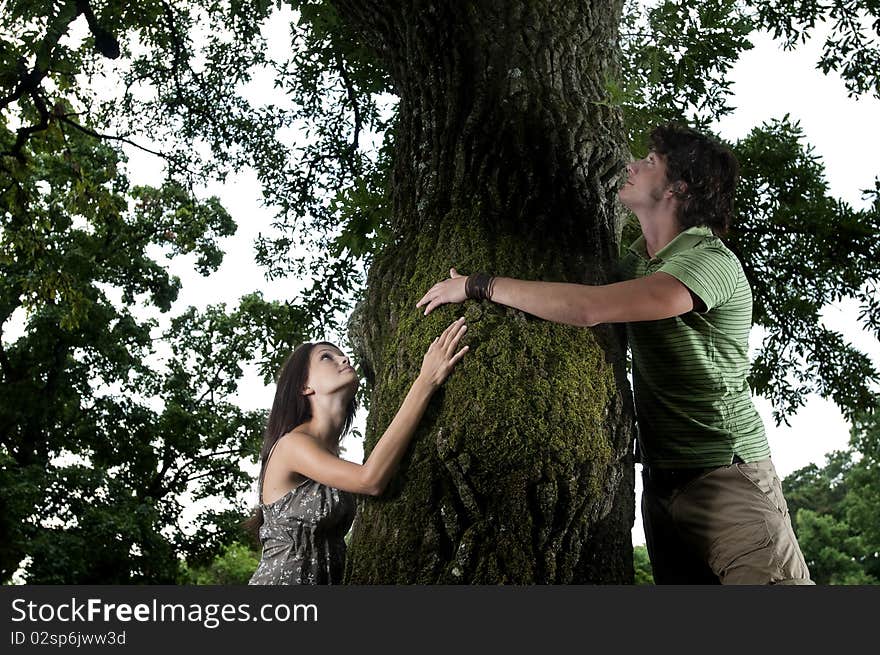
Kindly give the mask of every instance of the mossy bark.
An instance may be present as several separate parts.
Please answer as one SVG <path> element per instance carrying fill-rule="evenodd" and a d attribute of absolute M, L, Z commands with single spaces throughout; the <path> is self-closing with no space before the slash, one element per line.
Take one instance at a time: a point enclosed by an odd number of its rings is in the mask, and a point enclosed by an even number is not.
<path fill-rule="evenodd" d="M 450 1 L 400 3 L 337 1 L 344 18 L 357 22 L 390 70 L 400 97 L 393 179 L 394 239 L 375 259 L 369 275 L 366 301 L 352 322 L 351 337 L 373 389 L 365 445 L 368 453 L 391 420 L 416 376 L 428 345 L 457 315 L 467 316 L 469 353 L 432 401 L 395 478 L 382 498 L 362 500 L 348 555 L 347 578 L 351 583 L 623 583 L 632 581 L 633 472 L 630 452 L 632 416 L 620 330 L 605 326 L 589 329 L 557 325 L 487 302 L 445 306 L 425 318 L 414 304 L 452 265 L 465 273 L 480 271 L 517 278 L 599 284 L 612 280 L 618 249 L 614 199 L 623 161 L 621 116 L 605 102 L 605 79 L 614 73 L 620 2 L 547 1 L 488 3 Z"/>

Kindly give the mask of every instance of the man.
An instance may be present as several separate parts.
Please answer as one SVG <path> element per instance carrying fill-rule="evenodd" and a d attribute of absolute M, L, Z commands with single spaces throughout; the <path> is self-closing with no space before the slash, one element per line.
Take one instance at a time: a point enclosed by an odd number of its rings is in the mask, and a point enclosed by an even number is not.
<path fill-rule="evenodd" d="M 477 274 L 465 278 L 452 269 L 450 278 L 433 286 L 417 304 L 427 314 L 443 303 L 488 299 L 557 323 L 584 326 L 625 321 L 632 353 L 635 404 L 639 428 L 638 449 L 643 468 L 642 514 L 655 581 L 659 584 L 813 584 L 792 528 L 760 416 L 753 405 L 748 384 L 748 340 L 752 311 L 752 293 L 739 261 L 718 236 L 726 231 L 731 221 L 738 166 L 733 154 L 721 144 L 693 130 L 668 124 L 653 130 L 649 155 L 628 165 L 628 179 L 619 192 L 620 201 L 638 217 L 642 232 L 622 261 L 622 282 L 599 286 L 527 281 Z"/>

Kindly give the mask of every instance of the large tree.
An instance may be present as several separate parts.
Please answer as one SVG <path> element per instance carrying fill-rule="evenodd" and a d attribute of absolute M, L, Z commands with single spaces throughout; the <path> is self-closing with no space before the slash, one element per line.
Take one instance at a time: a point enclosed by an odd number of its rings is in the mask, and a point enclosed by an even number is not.
<path fill-rule="evenodd" d="M 0 420 L 4 580 L 29 556 L 25 576 L 33 582 L 163 582 L 175 579 L 181 552 L 197 567 L 233 540 L 244 506 L 231 501 L 249 486 L 238 462 L 258 441 L 260 416 L 237 409 L 232 401 L 244 363 L 256 362 L 268 379 L 292 344 L 310 334 L 341 329 L 356 298 L 365 298 L 350 327 L 367 380 L 369 448 L 393 413 L 427 344 L 457 308 L 420 318 L 414 301 L 451 266 L 518 276 L 597 283 L 610 279 L 618 241 L 613 185 L 628 151 L 639 154 L 651 124 L 677 118 L 706 128 L 731 109 L 727 73 L 755 30 L 767 30 L 790 45 L 831 21 L 820 66 L 840 73 L 852 94 L 878 93 L 876 38 L 861 19 L 877 16 L 870 2 L 665 0 L 650 8 L 620 3 L 292 2 L 281 3 L 210 0 L 136 3 L 18 0 L 2 3 L 0 122 L 3 282 Z M 352 581 L 621 581 L 631 578 L 632 469 L 626 456 L 630 430 L 622 345 L 613 329 L 579 330 L 540 323 L 522 314 L 470 303 L 472 353 L 435 402 L 388 498 L 364 504 L 350 555 Z M 856 209 L 829 197 L 819 162 L 794 121 L 768 122 L 735 146 L 744 165 L 739 228 L 730 236 L 756 291 L 756 322 L 767 328 L 752 382 L 774 401 L 780 420 L 794 412 L 811 391 L 834 399 L 850 419 L 876 405 L 876 372 L 866 357 L 820 323 L 822 306 L 845 295 L 863 301 L 862 325 L 880 332 L 878 204 Z M 293 275 L 306 289 L 286 304 L 249 296 L 235 309 L 179 310 L 163 335 L 143 310 L 169 311 L 179 286 L 158 255 L 192 256 L 208 275 L 223 257 L 218 241 L 233 230 L 232 218 L 199 185 L 245 167 L 253 168 L 278 218 L 258 241 L 255 256 L 270 280 Z M 164 159 L 166 180 L 150 188 L 128 185 L 122 147 L 135 144 Z M 179 515 L 192 496 L 226 496 L 225 512 L 200 511 L 188 524 Z M 289 47 L 268 51 L 263 34 L 280 20 L 290 20 Z M 271 79 L 276 91 L 270 104 L 251 93 L 256 79 Z M 106 566 L 92 556 L 95 542 L 109 545 Z"/>
<path fill-rule="evenodd" d="M 490 304 L 445 308 L 424 319 L 414 306 L 421 294 L 455 265 L 468 272 L 483 270 L 513 277 L 599 284 L 611 281 L 618 251 L 614 199 L 624 161 L 624 142 L 620 110 L 608 105 L 605 80 L 616 75 L 619 2 L 590 6 L 575 1 L 526 3 L 338 3 L 346 20 L 376 46 L 399 98 L 391 192 L 393 240 L 372 261 L 365 301 L 352 334 L 374 390 L 366 435 L 370 447 L 390 421 L 418 370 L 422 354 L 433 337 L 461 310 L 468 318 L 471 352 L 421 423 L 396 485 L 378 502 L 363 503 L 349 552 L 347 575 L 352 582 L 493 583 L 623 582 L 632 578 L 633 474 L 629 451 L 632 423 L 621 336 L 608 326 L 590 330 L 551 324 Z"/>

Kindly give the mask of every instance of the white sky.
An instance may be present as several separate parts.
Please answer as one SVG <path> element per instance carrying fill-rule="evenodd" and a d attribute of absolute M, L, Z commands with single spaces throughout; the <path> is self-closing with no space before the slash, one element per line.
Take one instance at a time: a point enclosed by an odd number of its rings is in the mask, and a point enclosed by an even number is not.
<path fill-rule="evenodd" d="M 717 126 L 720 134 L 729 139 L 741 138 L 762 121 L 788 114 L 801 122 L 808 140 L 824 160 L 832 193 L 858 207 L 864 206 L 860 191 L 873 186 L 874 175 L 880 173 L 875 154 L 880 151 L 880 132 L 875 127 L 880 114 L 880 102 L 874 99 L 848 100 L 843 84 L 834 75 L 824 76 L 813 68 L 819 51 L 817 39 L 793 53 L 785 53 L 768 39 L 758 39 L 754 50 L 744 54 L 733 72 L 736 112 Z M 194 272 L 192 257 L 181 257 L 170 263 L 170 270 L 181 278 L 184 287 L 171 313 L 178 314 L 189 304 L 200 308 L 225 301 L 232 308 L 241 296 L 257 289 L 270 299 L 291 299 L 299 287 L 295 280 L 265 282 L 262 270 L 254 262 L 254 240 L 258 232 L 267 230 L 273 213 L 262 206 L 259 187 L 253 172 L 245 172 L 207 189 L 205 195 L 216 194 L 240 226 L 236 235 L 222 241 L 226 256 L 220 269 L 205 279 Z M 787 427 L 775 427 L 769 402 L 759 397 L 755 400 L 766 426 L 774 459 L 780 478 L 812 462 L 823 464 L 825 453 L 847 446 L 849 427 L 833 403 L 813 396 Z M 874 337 L 858 329 L 856 303 L 846 302 L 828 308 L 822 315 L 829 327 L 836 328 L 871 356 L 880 367 L 880 346 Z M 149 155 L 128 148 L 130 177 L 133 184 L 158 184 L 161 180 L 161 162 Z M 245 408 L 270 408 L 274 392 L 251 371 L 242 383 L 237 400 Z M 362 443 L 348 437 L 345 456 L 353 461 L 362 461 Z M 638 507 L 632 536 L 635 544 L 645 543 Z M 757 329 L 752 334 L 753 347 L 761 342 Z M 271 26 L 283 32 L 285 22 Z M 365 416 L 358 416 L 362 431 Z M 249 85 L 249 93 L 256 92 L 255 85 Z"/>

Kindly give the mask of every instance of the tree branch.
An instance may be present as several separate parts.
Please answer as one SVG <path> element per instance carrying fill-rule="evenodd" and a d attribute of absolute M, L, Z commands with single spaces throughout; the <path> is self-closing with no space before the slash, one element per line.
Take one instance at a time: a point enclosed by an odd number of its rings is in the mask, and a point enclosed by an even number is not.
<path fill-rule="evenodd" d="M 192 482 L 196 480 L 210 476 L 215 475 L 215 471 L 208 471 L 187 478 L 182 482 L 188 483 Z"/>
<path fill-rule="evenodd" d="M 39 70 L 36 66 L 32 71 L 24 73 L 19 80 L 19 83 L 10 95 L 0 98 L 0 110 L 4 109 L 13 102 L 31 93 L 37 89 L 41 80 L 48 72 Z M 23 68 L 24 62 L 20 60 L 19 65 Z"/>
<path fill-rule="evenodd" d="M 206 389 L 197 400 L 195 404 L 201 404 L 204 400 L 206 396 L 211 395 L 212 404 L 214 404 L 213 394 L 217 384 L 221 381 L 221 374 L 223 370 L 223 364 L 219 363 L 212 373 L 211 380 Z M 242 338 L 236 337 L 230 345 L 230 349 L 238 348 L 241 344 Z"/>
<path fill-rule="evenodd" d="M 2 326 L 0 326 L 0 371 L 1 369 L 6 383 L 12 381 L 13 373 L 12 367 L 2 343 Z"/>
<path fill-rule="evenodd" d="M 354 114 L 354 131 L 351 143 L 348 150 L 347 157 L 351 162 L 350 166 L 354 169 L 353 162 L 358 146 L 359 140 L 359 136 L 362 126 L 362 119 L 358 102 L 356 90 L 346 70 L 344 61 L 337 49 L 334 53 L 338 71 L 347 91 L 348 98 L 352 106 Z"/>
<path fill-rule="evenodd" d="M 58 117 L 63 122 L 88 135 L 98 139 L 115 140 L 130 145 L 148 153 L 155 155 L 170 161 L 171 157 L 164 153 L 147 148 L 136 143 L 125 137 L 115 135 L 101 134 L 70 119 L 68 115 L 62 115 Z"/>
<path fill-rule="evenodd" d="M 120 47 L 117 39 L 111 32 L 99 24 L 97 19 L 88 0 L 76 0 L 76 5 L 78 12 L 84 14 L 90 29 L 94 37 L 95 48 L 101 55 L 114 60 L 120 56 Z"/>
<path fill-rule="evenodd" d="M 24 164 L 26 160 L 22 151 L 23 147 L 32 134 L 47 129 L 49 124 L 49 113 L 44 100 L 35 89 L 29 94 L 40 116 L 40 122 L 34 125 L 27 127 L 18 128 L 16 141 L 10 150 L 3 151 L 0 155 L 13 157 L 21 163 Z"/>
<path fill-rule="evenodd" d="M 223 455 L 244 455 L 246 451 L 241 448 L 210 452 L 199 456 L 195 456 L 178 467 L 170 481 L 164 487 L 170 492 L 179 483 L 187 483 L 195 479 L 212 474 L 212 472 L 203 473 L 190 477 L 183 477 L 187 469 L 195 467 L 202 460 L 207 460 L 214 459 Z"/>

